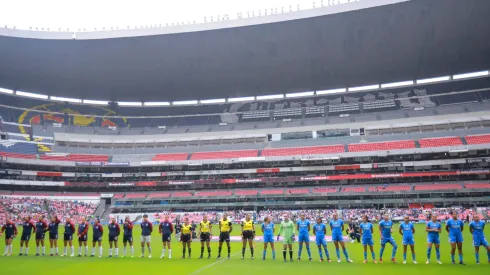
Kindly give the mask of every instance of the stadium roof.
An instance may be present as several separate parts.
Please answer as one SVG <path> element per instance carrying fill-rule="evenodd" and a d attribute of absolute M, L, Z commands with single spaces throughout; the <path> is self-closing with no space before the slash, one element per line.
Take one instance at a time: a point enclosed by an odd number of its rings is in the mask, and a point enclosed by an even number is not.
<path fill-rule="evenodd" d="M 134 37 L 86 40 L 37 39 L 0 36 L 0 87 L 54 96 L 127 101 L 155 101 L 186 100 L 237 97 L 320 90 L 401 81 L 489 69 L 490 63 L 490 1 L 474 0 L 414 0 L 398 4 L 282 22 L 205 31 Z"/>

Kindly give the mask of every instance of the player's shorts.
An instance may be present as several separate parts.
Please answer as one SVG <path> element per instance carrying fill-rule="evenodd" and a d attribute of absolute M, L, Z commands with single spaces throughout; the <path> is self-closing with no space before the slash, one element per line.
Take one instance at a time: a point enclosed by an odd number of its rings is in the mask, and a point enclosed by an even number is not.
<path fill-rule="evenodd" d="M 327 244 L 325 237 L 316 237 L 315 242 L 316 240 L 316 245 L 319 246 L 321 245 L 326 246 Z"/>
<path fill-rule="evenodd" d="M 29 241 L 31 236 L 29 235 L 22 235 L 21 237 L 21 241 Z"/>
<path fill-rule="evenodd" d="M 380 241 L 381 245 L 386 245 L 386 243 L 390 243 L 392 246 L 396 246 L 396 244 L 395 240 L 391 237 L 387 238 L 389 237 L 382 237 Z"/>
<path fill-rule="evenodd" d="M 117 242 L 118 240 L 118 236 L 110 236 L 109 234 L 109 242 Z"/>
<path fill-rule="evenodd" d="M 211 237 L 211 234 L 207 232 L 201 232 L 200 236 L 200 240 L 201 242 L 206 241 L 210 241 Z"/>
<path fill-rule="evenodd" d="M 85 235 L 78 238 L 79 243 L 80 242 L 86 242 L 88 239 L 88 235 Z"/>
<path fill-rule="evenodd" d="M 44 240 L 45 238 L 45 233 L 37 233 L 36 231 L 36 240 Z"/>
<path fill-rule="evenodd" d="M 403 237 L 402 240 L 402 244 L 405 245 L 413 245 L 415 244 L 414 239 L 413 237 Z"/>
<path fill-rule="evenodd" d="M 181 237 L 181 241 L 185 243 L 191 242 L 192 238 L 191 239 L 191 234 L 182 234 Z"/>
<path fill-rule="evenodd" d="M 124 235 L 123 238 L 123 243 L 127 243 L 128 242 L 132 243 L 133 242 L 133 238 L 132 235 Z"/>
<path fill-rule="evenodd" d="M 432 243 L 438 245 L 440 244 L 440 239 L 438 235 L 432 236 L 433 235 L 428 235 L 427 240 L 428 243 Z"/>
<path fill-rule="evenodd" d="M 94 243 L 97 242 L 102 242 L 102 237 L 93 237 L 93 241 Z"/>
<path fill-rule="evenodd" d="M 141 242 L 148 243 L 152 242 L 151 241 L 151 236 L 141 236 Z"/>
<path fill-rule="evenodd" d="M 363 238 L 361 239 L 361 243 L 362 245 L 366 245 L 373 246 L 374 244 L 373 239 L 371 238 Z"/>
<path fill-rule="evenodd" d="M 343 236 L 340 234 L 334 234 L 336 235 L 332 235 L 332 241 L 334 241 L 343 242 L 344 240 L 343 241 Z"/>
<path fill-rule="evenodd" d="M 64 241 L 72 241 L 73 239 L 73 235 L 69 234 L 64 234 Z"/>
<path fill-rule="evenodd" d="M 254 239 L 254 235 L 253 231 L 247 230 L 245 231 L 243 231 L 242 235 L 242 239 L 247 240 L 252 240 Z"/>
<path fill-rule="evenodd" d="M 49 239 L 52 240 L 57 240 L 58 238 L 58 234 L 51 234 L 50 232 L 49 237 Z"/>
<path fill-rule="evenodd" d="M 449 235 L 449 242 L 452 243 L 461 243 L 463 242 L 463 238 L 462 234 L 457 234 L 459 235 Z"/>
<path fill-rule="evenodd" d="M 230 241 L 230 237 L 229 232 L 220 232 L 219 238 L 219 242 L 228 242 Z"/>
<path fill-rule="evenodd" d="M 162 242 L 170 242 L 171 240 L 171 234 L 169 233 L 167 234 L 163 234 L 162 237 Z"/>
<path fill-rule="evenodd" d="M 299 243 L 304 242 L 309 243 L 310 239 L 309 240 L 309 235 L 307 234 L 299 234 L 298 237 L 298 242 L 301 242 Z"/>
<path fill-rule="evenodd" d="M 5 240 L 13 239 L 13 236 L 15 235 L 11 234 L 7 234 L 9 235 L 5 235 Z"/>
<path fill-rule="evenodd" d="M 474 238 L 473 241 L 473 246 L 476 247 L 482 246 L 487 247 L 489 246 L 489 244 L 485 238 L 484 237 L 480 237 L 478 238 Z"/>
<path fill-rule="evenodd" d="M 292 245 L 294 242 L 293 238 L 289 236 L 285 237 L 283 237 L 283 245 Z"/>
<path fill-rule="evenodd" d="M 274 243 L 274 236 L 269 234 L 265 235 L 264 234 L 263 239 L 264 243 Z"/>

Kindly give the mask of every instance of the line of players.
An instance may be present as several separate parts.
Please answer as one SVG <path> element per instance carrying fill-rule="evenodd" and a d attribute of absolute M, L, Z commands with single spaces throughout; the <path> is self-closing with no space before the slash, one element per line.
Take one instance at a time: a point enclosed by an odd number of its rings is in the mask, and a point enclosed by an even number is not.
<path fill-rule="evenodd" d="M 286 215 L 280 225 L 278 234 L 275 239 L 275 225 L 266 217 L 261 226 L 264 242 L 264 248 L 262 257 L 265 261 L 267 250 L 269 244 L 272 252 L 272 258 L 275 259 L 274 239 L 279 241 L 282 236 L 283 250 L 283 259 L 287 262 L 287 252 L 289 252 L 289 260 L 293 262 L 293 244 L 296 239 L 295 235 L 298 230 L 298 239 L 299 246 L 297 260 L 300 261 L 303 248 L 305 245 L 310 262 L 312 259 L 309 244 L 311 227 L 322 263 L 324 250 L 327 262 L 331 262 L 325 237 L 327 229 L 321 218 L 317 218 L 316 223 L 312 226 L 303 213 L 295 225 Z M 50 256 L 58 256 L 58 231 L 61 221 L 56 217 L 52 217 L 48 224 L 41 215 L 36 222 L 31 221 L 31 217 L 25 217 L 22 231 L 19 256 L 28 255 L 31 234 L 36 234 L 36 256 L 45 255 L 45 234 L 49 233 Z M 76 256 L 73 244 L 73 235 L 77 234 L 79 243 L 78 256 L 88 256 L 88 236 L 89 224 L 84 218 L 76 230 L 73 222 L 68 217 L 65 222 L 63 235 L 64 249 L 62 256 L 67 256 L 67 248 L 71 250 L 71 257 Z M 449 234 L 449 240 L 451 247 L 451 261 L 455 264 L 455 251 L 458 250 L 459 264 L 464 264 L 462 248 L 464 223 L 458 219 L 456 213 L 452 213 L 452 218 L 446 222 L 446 230 Z M 427 264 L 430 263 L 433 245 L 435 247 L 437 263 L 442 264 L 440 260 L 440 235 L 442 226 L 434 215 L 426 225 L 427 239 Z M 383 254 L 387 243 L 392 244 L 392 252 L 391 261 L 394 262 L 398 246 L 392 236 L 394 224 L 387 215 L 379 223 L 379 231 L 381 238 L 381 247 L 379 255 L 379 262 L 383 262 Z M 469 226 L 473 239 L 476 262 L 479 263 L 479 247 L 484 246 L 487 251 L 488 260 L 490 264 L 490 246 L 484 236 L 485 222 L 476 216 Z M 344 230 L 344 223 L 335 213 L 329 223 L 338 261 L 340 263 L 340 246 L 347 262 L 352 262 L 345 247 L 343 234 Z M 407 258 L 407 247 L 411 248 L 413 264 L 417 264 L 414 246 L 415 227 L 406 216 L 398 231 L 402 236 L 404 265 Z M 374 263 L 378 262 L 375 258 L 373 237 L 374 227 L 367 216 L 363 216 L 363 221 L 360 225 L 360 231 L 364 253 L 364 263 L 367 263 L 368 247 Z M 248 214 L 241 225 L 242 249 L 242 258 L 244 260 L 247 243 L 253 260 L 254 254 L 255 224 Z M 232 223 L 225 214 L 219 222 L 219 234 L 218 259 L 220 259 L 223 243 L 227 244 L 228 259 L 231 255 L 230 234 L 233 229 Z M 205 215 L 199 225 L 199 235 L 201 243 L 200 260 L 202 257 L 207 247 L 208 259 L 212 257 L 210 244 L 212 228 L 211 223 Z M 182 258 L 191 258 L 192 226 L 186 217 L 179 233 L 175 232 L 182 245 Z M 159 225 L 159 232 L 162 238 L 163 245 L 161 259 L 168 250 L 168 258 L 171 258 L 171 236 L 175 230 L 167 215 Z M 148 250 L 149 258 L 151 258 L 151 235 L 154 227 L 145 214 L 141 223 L 141 257 L 145 257 L 145 246 Z M 113 217 L 108 225 L 109 249 L 109 256 L 119 257 L 118 238 L 121 232 L 119 225 Z M 134 257 L 133 234 L 134 223 L 127 216 L 123 225 L 123 258 L 127 253 L 126 249 L 129 244 L 131 257 Z M 10 256 L 12 252 L 12 240 L 17 236 L 17 229 L 13 221 L 9 220 L 2 228 L 0 236 L 5 233 L 5 247 L 4 256 Z M 104 230 L 100 221 L 96 220 L 92 227 L 93 236 L 91 257 L 95 257 L 95 249 L 99 248 L 99 258 L 103 255 L 102 240 Z"/>

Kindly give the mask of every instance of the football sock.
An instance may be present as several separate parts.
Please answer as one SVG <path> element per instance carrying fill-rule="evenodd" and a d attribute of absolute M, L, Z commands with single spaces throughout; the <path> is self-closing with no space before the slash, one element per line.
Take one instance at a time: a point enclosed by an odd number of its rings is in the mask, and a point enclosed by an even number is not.
<path fill-rule="evenodd" d="M 416 254 L 414 253 L 412 253 L 412 257 L 413 261 L 416 261 Z"/>
<path fill-rule="evenodd" d="M 165 247 L 164 249 L 163 247 L 161 256 L 164 257 L 165 253 Z"/>
<path fill-rule="evenodd" d="M 88 255 L 88 246 L 85 246 L 85 255 Z"/>
<path fill-rule="evenodd" d="M 455 260 L 455 254 L 451 254 L 451 259 L 453 263 Z"/>
<path fill-rule="evenodd" d="M 374 261 L 375 259 L 375 253 L 372 251 L 371 254 Z"/>
<path fill-rule="evenodd" d="M 348 253 L 346 248 L 343 248 L 343 252 L 346 259 L 348 260 L 349 258 Z"/>
<path fill-rule="evenodd" d="M 30 248 L 26 247 L 25 252 L 26 256 L 28 253 L 29 249 Z"/>
<path fill-rule="evenodd" d="M 298 254 L 298 259 L 301 258 L 302 251 L 303 245 L 301 244 L 299 245 Z"/>
<path fill-rule="evenodd" d="M 4 254 L 7 254 L 8 248 L 8 246 L 5 246 L 4 250 Z M 265 251 L 264 250 L 264 252 L 265 252 Z"/>
<path fill-rule="evenodd" d="M 204 247 L 201 247 L 201 254 L 200 254 L 202 258 L 204 251 Z"/>
<path fill-rule="evenodd" d="M 81 256 L 82 248 L 80 246 L 78 249 L 78 254 L 80 254 Z"/>
<path fill-rule="evenodd" d="M 291 249 L 289 252 L 290 259 L 292 260 L 293 258 L 293 252 Z"/>
<path fill-rule="evenodd" d="M 92 251 L 91 255 L 94 255 L 95 253 L 95 247 L 92 247 Z"/>
<path fill-rule="evenodd" d="M 246 256 L 245 255 L 245 249 L 246 251 L 245 247 L 242 247 L 242 257 Z"/>
<path fill-rule="evenodd" d="M 254 247 L 250 248 L 252 258 L 254 255 L 254 248 L 252 248 Z"/>
<path fill-rule="evenodd" d="M 490 260 L 490 251 L 487 250 L 487 256 L 489 262 Z M 11 244 L 10 247 L 12 247 Z"/>
<path fill-rule="evenodd" d="M 380 249 L 380 254 L 379 258 L 382 259 L 385 247 L 385 245 L 382 245 Z"/>
<path fill-rule="evenodd" d="M 36 254 L 39 254 L 39 247 L 37 245 L 36 250 Z"/>
<path fill-rule="evenodd" d="M 398 246 L 396 245 L 393 246 L 392 254 L 392 258 L 395 258 Z"/>
<path fill-rule="evenodd" d="M 228 257 L 230 257 L 231 253 L 231 247 L 228 247 Z"/>
<path fill-rule="evenodd" d="M 327 246 L 324 246 L 325 256 L 326 254 L 327 259 L 331 259 L 330 258 Z"/>
<path fill-rule="evenodd" d="M 20 252 L 18 253 L 22 254 L 23 252 L 23 247 L 21 245 L 20 250 Z"/>
<path fill-rule="evenodd" d="M 321 248 L 318 248 L 318 252 L 319 252 L 320 259 L 323 259 L 323 255 L 322 250 Z"/>
<path fill-rule="evenodd" d="M 429 262 L 431 257 L 431 252 L 432 248 L 428 247 L 430 248 L 427 248 L 427 258 Z"/>
<path fill-rule="evenodd" d="M 286 260 L 286 256 L 287 254 L 286 250 L 283 250 L 283 256 L 284 260 Z"/>
<path fill-rule="evenodd" d="M 115 255 L 117 258 L 118 254 L 118 250 L 119 252 L 118 248 L 115 248 Z"/>
<path fill-rule="evenodd" d="M 439 262 L 440 259 L 440 251 L 439 247 L 436 247 L 436 257 Z"/>
<path fill-rule="evenodd" d="M 129 247 L 131 248 L 131 253 L 133 257 L 134 255 L 134 247 L 133 246 Z"/>
<path fill-rule="evenodd" d="M 45 252 L 45 246 L 42 246 L 42 253 L 44 256 Z"/>
<path fill-rule="evenodd" d="M 109 248 L 109 256 L 112 256 L 112 248 Z"/>
<path fill-rule="evenodd" d="M 188 250 L 188 256 L 191 257 L 191 247 L 189 247 Z"/>
<path fill-rule="evenodd" d="M 185 245 L 183 248 L 182 257 L 185 257 L 186 249 Z"/>
<path fill-rule="evenodd" d="M 218 256 L 220 256 L 221 255 L 222 247 L 219 247 L 218 252 Z"/>
<path fill-rule="evenodd" d="M 309 259 L 311 259 L 311 251 L 309 246 L 306 247 Z"/>
<path fill-rule="evenodd" d="M 152 254 L 151 246 L 149 246 L 148 249 L 149 256 L 150 255 Z"/>
<path fill-rule="evenodd" d="M 266 251 L 264 248 L 263 253 L 263 259 L 265 259 L 266 255 Z"/>
<path fill-rule="evenodd" d="M 209 247 L 207 248 L 208 252 L 209 257 L 211 254 L 211 247 Z"/>
<path fill-rule="evenodd" d="M 57 255 L 59 251 L 58 247 L 57 246 L 55 249 L 56 253 Z"/>
<path fill-rule="evenodd" d="M 479 254 L 480 253 L 476 252 L 475 253 L 476 262 L 477 262 L 481 261 L 479 259 Z"/>
<path fill-rule="evenodd" d="M 170 248 L 168 251 L 168 256 L 170 259 L 171 255 L 172 250 Z"/>
<path fill-rule="evenodd" d="M 276 256 L 275 250 L 272 250 L 272 256 L 274 260 Z M 490 255 L 488 256 L 490 257 Z M 490 259 L 490 258 L 489 258 L 489 259 Z"/>
<path fill-rule="evenodd" d="M 462 262 L 463 260 L 463 254 L 461 253 L 457 254 L 459 255 L 459 261 Z"/>
<path fill-rule="evenodd" d="M 406 261 L 407 255 L 405 251 L 403 254 L 403 258 L 405 262 Z"/>
<path fill-rule="evenodd" d="M 367 252 L 364 252 L 364 260 L 367 260 Z"/>
<path fill-rule="evenodd" d="M 101 245 L 99 248 L 99 254 L 101 257 L 103 253 L 103 249 Z"/>
<path fill-rule="evenodd" d="M 336 255 L 339 260 L 340 258 L 340 252 L 338 248 L 336 248 Z"/>
<path fill-rule="evenodd" d="M 143 246 L 141 247 L 142 255 L 144 256 L 145 247 Z"/>
<path fill-rule="evenodd" d="M 71 246 L 71 253 L 73 256 L 74 252 L 74 246 Z"/>

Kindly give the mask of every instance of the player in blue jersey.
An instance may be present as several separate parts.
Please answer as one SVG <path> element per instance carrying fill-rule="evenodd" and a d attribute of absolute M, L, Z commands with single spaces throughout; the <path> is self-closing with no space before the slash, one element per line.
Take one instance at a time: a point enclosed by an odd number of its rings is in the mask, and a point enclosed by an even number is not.
<path fill-rule="evenodd" d="M 316 223 L 313 227 L 313 233 L 315 234 L 316 244 L 317 245 L 320 258 L 320 262 L 321 262 L 325 261 L 323 260 L 322 245 L 325 252 L 326 257 L 328 262 L 331 262 L 329 254 L 325 237 L 326 233 L 326 226 L 322 221 L 321 217 L 317 217 Z"/>
<path fill-rule="evenodd" d="M 463 238 L 462 234 L 464 227 L 463 221 L 459 220 L 457 214 L 454 210 L 452 213 L 451 211 L 452 219 L 447 220 L 446 226 L 446 230 L 449 234 L 449 241 L 451 245 L 451 259 L 453 264 L 455 264 L 455 254 L 456 246 L 458 249 L 459 259 L 459 263 L 464 266 L 463 257 L 463 253 L 462 248 Z"/>
<path fill-rule="evenodd" d="M 310 248 L 309 245 L 309 237 L 310 225 L 310 221 L 305 218 L 305 214 L 301 213 L 303 214 L 300 214 L 300 220 L 297 221 L 298 239 L 299 246 L 298 255 L 298 259 L 296 260 L 300 261 L 301 256 L 302 252 L 303 244 L 305 244 L 307 251 L 309 259 L 309 261 L 312 261 Z"/>
<path fill-rule="evenodd" d="M 334 243 L 336 250 L 336 254 L 339 263 L 341 262 L 340 257 L 339 244 L 341 245 L 345 258 L 346 258 L 347 262 L 352 263 L 353 261 L 349 259 L 348 253 L 346 248 L 345 247 L 344 239 L 343 238 L 344 226 L 344 222 L 340 219 L 338 219 L 338 214 L 334 212 L 333 217 L 333 218 L 329 223 L 332 233 L 332 240 Z"/>
<path fill-rule="evenodd" d="M 490 246 L 486 239 L 485 238 L 484 234 L 485 222 L 480 220 L 480 217 L 476 214 L 473 221 L 471 222 L 469 227 L 473 237 L 473 245 L 475 248 L 475 252 L 476 262 L 478 265 L 480 261 L 479 258 L 479 250 L 480 246 L 482 246 L 486 248 L 487 252 L 487 259 L 489 264 L 490 262 Z"/>
<path fill-rule="evenodd" d="M 361 241 L 364 248 L 364 263 L 367 263 L 367 247 L 369 246 L 373 260 L 373 261 L 376 265 L 377 262 L 375 258 L 374 247 L 373 249 L 374 244 L 373 239 L 374 228 L 372 224 L 368 219 L 367 215 L 363 215 L 362 219 L 363 221 L 360 225 Z"/>
<path fill-rule="evenodd" d="M 262 260 L 266 260 L 267 244 L 270 244 L 272 252 L 272 259 L 275 260 L 275 256 L 274 237 L 275 230 L 274 223 L 272 223 L 269 217 L 265 217 L 264 219 L 264 223 L 262 223 L 261 227 L 263 235 L 264 245 L 263 255 Z"/>
<path fill-rule="evenodd" d="M 391 261 L 396 264 L 395 256 L 398 248 L 396 243 L 393 237 L 392 236 L 392 231 L 393 223 L 390 219 L 389 215 L 385 215 L 384 220 L 380 221 L 379 225 L 379 229 L 381 238 L 381 247 L 380 251 L 379 262 L 382 263 L 383 261 L 383 255 L 385 248 L 386 244 L 389 243 L 392 245 L 392 252 Z"/>
<path fill-rule="evenodd" d="M 404 220 L 400 225 L 399 232 L 403 237 L 403 242 L 402 240 L 403 248 L 403 260 L 404 258 L 403 264 L 406 264 L 407 252 L 407 246 L 409 245 L 411 249 L 413 262 L 415 264 L 417 264 L 416 259 L 414 245 L 415 244 L 414 239 L 415 229 L 414 225 L 410 222 L 410 218 L 408 216 L 404 216 Z"/>
<path fill-rule="evenodd" d="M 437 216 L 433 215 L 430 221 L 426 223 L 426 232 L 428 232 L 427 243 L 428 243 L 427 254 L 427 260 L 426 264 L 430 263 L 431 252 L 432 250 L 432 246 L 435 245 L 437 261 L 438 264 L 442 264 L 441 260 L 440 262 L 440 252 L 439 248 L 440 244 L 440 240 L 439 236 L 441 232 L 441 225 L 437 220 Z"/>

